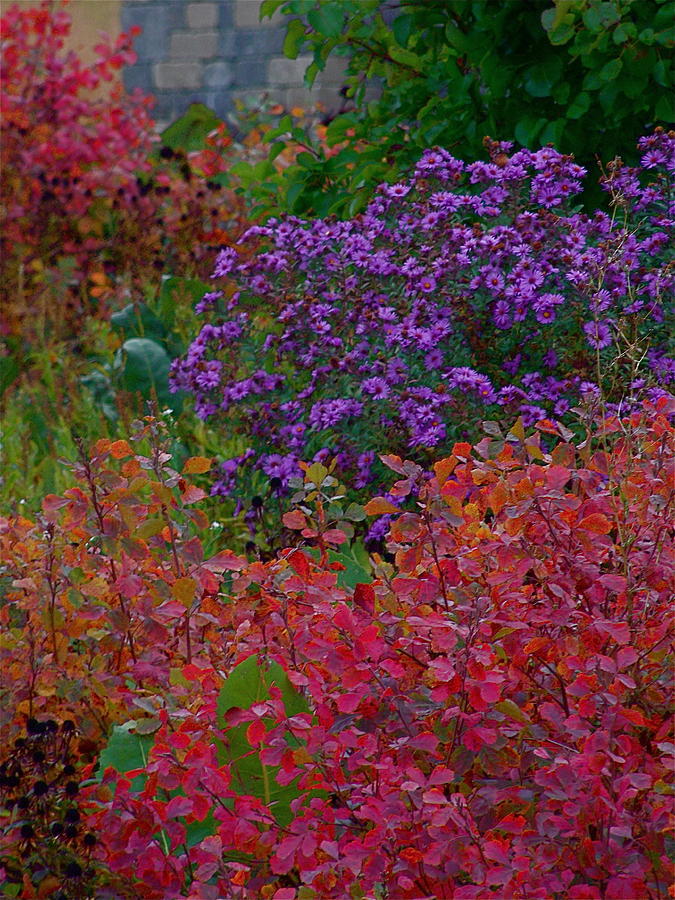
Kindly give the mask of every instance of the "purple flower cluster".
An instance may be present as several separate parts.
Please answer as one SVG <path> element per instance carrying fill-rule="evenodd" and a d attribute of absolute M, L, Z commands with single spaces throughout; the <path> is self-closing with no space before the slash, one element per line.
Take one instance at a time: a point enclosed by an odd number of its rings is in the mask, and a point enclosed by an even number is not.
<path fill-rule="evenodd" d="M 229 463 L 214 492 L 231 492 L 235 471 L 249 465 L 284 484 L 297 472 L 297 460 L 336 455 L 360 488 L 376 477 L 375 452 L 424 455 L 445 442 L 466 436 L 480 419 L 522 416 L 527 424 L 544 417 L 563 418 L 570 407 L 602 397 L 610 408 L 643 390 L 664 391 L 673 377 L 673 363 L 665 355 L 675 278 L 672 255 L 674 134 L 658 131 L 640 141 L 641 165 L 634 169 L 616 160 L 606 166 L 602 182 L 610 197 L 610 209 L 589 214 L 570 207 L 586 173 L 573 159 L 550 148 L 513 151 L 509 144 L 488 141 L 489 161 L 466 164 L 440 148 L 424 152 L 407 182 L 382 186 L 364 213 L 351 221 L 283 219 L 250 228 L 240 243 L 258 248 L 252 255 L 231 247 L 219 253 L 213 278 L 230 282 L 228 291 L 210 290 L 197 308 L 211 317 L 183 358 L 172 365 L 172 386 L 192 394 L 200 417 L 224 415 L 227 429 L 244 437 L 253 449 Z"/>

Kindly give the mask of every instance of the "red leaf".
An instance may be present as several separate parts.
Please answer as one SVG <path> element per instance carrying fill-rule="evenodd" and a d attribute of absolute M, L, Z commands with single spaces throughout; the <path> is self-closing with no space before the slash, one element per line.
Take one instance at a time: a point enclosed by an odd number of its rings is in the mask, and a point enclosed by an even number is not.
<path fill-rule="evenodd" d="M 375 605 L 375 592 L 372 585 L 359 583 L 354 590 L 354 605 L 362 609 L 371 615 L 374 613 Z"/>
<path fill-rule="evenodd" d="M 307 521 L 305 515 L 299 510 L 291 510 L 283 515 L 282 520 L 284 525 L 291 530 L 300 530 L 306 527 Z"/>
<path fill-rule="evenodd" d="M 304 579 L 308 581 L 310 574 L 310 564 L 305 554 L 298 550 L 294 550 L 287 558 L 294 571 Z"/>
<path fill-rule="evenodd" d="M 248 726 L 246 733 L 247 740 L 251 746 L 257 746 L 262 742 L 266 734 L 266 728 L 263 719 L 257 719 Z"/>
<path fill-rule="evenodd" d="M 206 561 L 202 565 L 210 571 L 217 573 L 221 573 L 225 571 L 240 571 L 247 567 L 248 563 L 246 559 L 237 556 L 230 550 L 226 550 L 217 554 Z"/>
<path fill-rule="evenodd" d="M 597 620 L 595 626 L 601 633 L 609 635 L 617 643 L 622 645 L 629 644 L 631 637 L 630 628 L 627 623 L 618 623 L 605 620 Z"/>
<path fill-rule="evenodd" d="M 193 801 L 190 797 L 177 796 L 170 800 L 166 807 L 165 813 L 167 818 L 174 818 L 180 816 L 184 816 L 192 813 L 193 809 Z"/>
<path fill-rule="evenodd" d="M 336 702 L 338 709 L 341 713 L 353 713 L 357 708 L 362 698 L 357 693 L 346 693 L 348 694 L 343 694 L 338 697 Z"/>
<path fill-rule="evenodd" d="M 203 499 L 207 496 L 206 492 L 200 488 L 193 485 L 187 485 L 181 496 L 184 503 L 188 504 L 197 502 Z"/>
<path fill-rule="evenodd" d="M 402 459 L 396 455 L 381 455 L 379 457 L 384 464 L 386 466 L 398 474 L 405 474 Z"/>

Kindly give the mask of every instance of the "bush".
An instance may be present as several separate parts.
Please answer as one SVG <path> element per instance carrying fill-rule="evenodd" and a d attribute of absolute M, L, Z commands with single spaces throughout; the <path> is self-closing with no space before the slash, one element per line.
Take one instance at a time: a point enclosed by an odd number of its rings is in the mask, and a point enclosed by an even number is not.
<path fill-rule="evenodd" d="M 215 131 L 204 149 L 188 154 L 165 147 L 160 150 L 150 114 L 152 99 L 140 95 L 126 96 L 117 75 L 122 66 L 133 62 L 132 35 L 121 35 L 114 46 L 99 44 L 95 61 L 86 66 L 73 52 L 66 54 L 63 47 L 71 22 L 61 5 L 45 1 L 38 7 L 10 7 L 2 19 L 2 125 L 0 190 L 3 204 L 2 267 L 3 333 L 44 342 L 45 336 L 73 338 L 82 315 L 104 311 L 140 298 L 149 283 L 156 282 L 163 271 L 180 270 L 184 275 L 194 274 L 214 247 L 225 244 L 243 216 L 242 203 L 217 180 L 227 164 L 227 150 L 232 142 L 224 131 Z"/>
<path fill-rule="evenodd" d="M 287 487 L 300 459 L 337 457 L 340 472 L 359 490 L 383 478 L 375 453 L 411 454 L 424 466 L 445 442 L 474 436 L 482 419 L 522 417 L 525 426 L 547 417 L 572 422 L 574 404 L 628 409 L 645 387 L 657 395 L 673 376 L 672 362 L 663 356 L 668 332 L 666 299 L 673 285 L 667 232 L 672 226 L 669 209 L 675 135 L 659 132 L 641 140 L 642 165 L 635 170 L 616 160 L 608 166 L 602 181 L 612 200 L 613 213 L 585 214 L 570 206 L 581 185 L 583 169 L 551 148 L 512 152 L 509 144 L 489 143 L 491 162 L 466 165 L 441 149 L 426 152 L 406 181 L 382 186 L 364 214 L 348 222 L 286 218 L 249 229 L 242 246 L 221 251 L 213 274 L 216 284 L 196 308 L 209 318 L 185 357 L 171 368 L 174 387 L 193 394 L 198 415 L 242 436 L 242 453 L 224 463 L 212 492 L 244 496 Z M 254 471 L 253 482 L 241 476 Z"/>
<path fill-rule="evenodd" d="M 664 402 L 628 418 L 599 421 L 579 448 L 565 439 L 546 452 L 540 430 L 500 442 L 486 438 L 474 448 L 459 442 L 428 478 L 416 464 L 388 456 L 387 464 L 402 477 L 394 489 L 402 496 L 417 487 L 419 503 L 393 520 L 387 543 L 394 563 L 377 562 L 374 582 L 341 587 L 339 565 L 298 548 L 265 565 L 231 561 L 232 579 L 210 611 L 217 634 L 212 667 L 203 663 L 172 670 L 175 687 L 199 686 L 199 704 L 166 704 L 152 739 L 140 726 L 116 730 L 86 802 L 98 805 L 86 823 L 102 837 L 98 856 L 147 898 L 273 897 L 281 900 L 318 897 L 477 898 L 499 896 L 594 898 L 665 897 L 669 878 L 665 843 L 671 786 L 672 617 L 668 613 L 675 581 L 668 509 L 672 501 L 673 448 L 672 403 Z M 381 497 L 368 506 L 373 515 L 382 511 Z"/>
<path fill-rule="evenodd" d="M 605 157 L 621 156 L 632 161 L 633 144 L 646 129 L 674 123 L 672 48 L 675 42 L 673 0 L 644 0 L 638 4 L 621 0 L 572 0 L 565 2 L 502 3 L 497 0 L 451 0 L 441 3 L 424 0 L 407 0 L 392 7 L 373 0 L 263 0 L 261 18 L 280 10 L 287 18 L 285 54 L 292 59 L 307 54 L 311 60 L 304 79 L 311 85 L 332 56 L 346 60 L 345 89 L 348 100 L 331 118 L 327 131 L 328 153 L 309 131 L 303 136 L 281 122 L 277 138 L 304 151 L 283 176 L 252 188 L 252 194 L 270 212 L 347 216 L 363 209 L 379 182 L 399 179 L 424 149 L 439 144 L 466 158 L 479 158 L 483 136 L 498 135 L 533 149 L 550 141 L 562 153 L 575 153 L 583 166 L 593 166 L 595 148 L 602 147 Z"/>

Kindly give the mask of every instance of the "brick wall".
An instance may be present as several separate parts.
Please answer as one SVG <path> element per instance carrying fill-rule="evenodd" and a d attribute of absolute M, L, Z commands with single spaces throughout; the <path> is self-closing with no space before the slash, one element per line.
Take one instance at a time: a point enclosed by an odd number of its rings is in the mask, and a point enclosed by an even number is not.
<path fill-rule="evenodd" d="M 303 75 L 309 60 L 306 56 L 293 61 L 284 57 L 282 50 L 285 29 L 282 16 L 258 21 L 260 0 L 120 0 L 121 29 L 126 31 L 136 24 L 144 29 L 135 43 L 138 62 L 125 70 L 124 78 L 127 89 L 138 87 L 158 98 L 154 113 L 160 123 L 168 123 L 181 115 L 192 102 L 202 102 L 224 118 L 232 108 L 236 99 L 258 99 L 263 93 L 287 107 L 312 105 L 320 100 L 329 110 L 339 108 L 342 66 L 338 59 L 331 59 L 310 93 L 303 85 Z"/>

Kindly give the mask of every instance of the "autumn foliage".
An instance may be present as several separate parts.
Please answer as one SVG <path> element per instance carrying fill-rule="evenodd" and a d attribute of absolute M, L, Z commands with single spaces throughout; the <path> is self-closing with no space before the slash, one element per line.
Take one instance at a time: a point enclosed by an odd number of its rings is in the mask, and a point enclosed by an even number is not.
<path fill-rule="evenodd" d="M 65 45 L 72 21 L 63 3 L 46 0 L 36 7 L 9 6 L 1 20 L 2 33 L 0 106 L 2 119 L 0 194 L 2 199 L 1 292 L 4 314 L 0 332 L 4 335 L 72 337 L 83 314 L 97 314 L 139 298 L 164 270 L 206 274 L 214 248 L 228 242 L 231 232 L 240 230 L 244 217 L 243 203 L 216 179 L 228 166 L 227 149 L 233 143 L 224 128 L 212 134 L 204 148 L 189 154 L 161 150 L 150 111 L 155 100 L 138 92 L 125 94 L 120 70 L 136 60 L 132 45 L 138 29 L 95 47 L 96 57 L 89 65 Z"/>
<path fill-rule="evenodd" d="M 133 441 L 101 442 L 75 466 L 80 486 L 45 500 L 43 521 L 3 520 L 3 734 L 13 740 L 30 721 L 73 719 L 89 743 L 76 754 L 81 784 L 78 800 L 84 826 L 98 837 L 77 890 L 62 879 L 66 896 L 133 896 L 149 898 L 488 898 L 666 898 L 670 879 L 665 840 L 672 806 L 672 621 L 668 611 L 673 592 L 673 408 L 664 400 L 627 418 L 598 420 L 580 445 L 551 421 L 455 447 L 428 472 L 395 456 L 383 457 L 397 479 L 390 492 L 405 504 L 390 526 L 385 557 L 373 556 L 371 580 L 350 584 L 345 568 L 320 533 L 263 564 L 222 551 L 213 556 L 190 529 L 204 525 L 193 505 L 204 493 L 187 482 L 208 468 L 208 460 L 192 459 L 180 475 L 171 469 L 154 419 L 139 425 Z M 0 858 L 9 872 L 11 860 L 37 851 L 20 833 L 26 822 L 4 777 Z M 380 514 L 385 500 L 374 498 L 365 511 Z M 108 741 L 97 764 L 94 751 Z"/>

